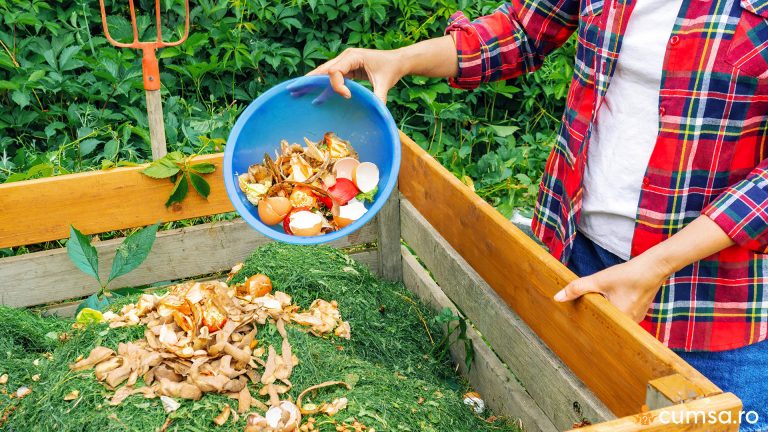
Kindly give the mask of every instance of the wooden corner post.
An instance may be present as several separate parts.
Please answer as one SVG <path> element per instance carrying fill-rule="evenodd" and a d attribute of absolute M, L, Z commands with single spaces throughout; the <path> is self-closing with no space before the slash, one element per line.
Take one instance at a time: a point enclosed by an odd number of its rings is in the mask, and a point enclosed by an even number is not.
<path fill-rule="evenodd" d="M 378 242 L 379 268 L 380 276 L 389 281 L 402 281 L 402 263 L 400 250 L 401 244 L 400 215 L 400 195 L 399 190 L 396 186 L 395 188 L 378 214 Z"/>

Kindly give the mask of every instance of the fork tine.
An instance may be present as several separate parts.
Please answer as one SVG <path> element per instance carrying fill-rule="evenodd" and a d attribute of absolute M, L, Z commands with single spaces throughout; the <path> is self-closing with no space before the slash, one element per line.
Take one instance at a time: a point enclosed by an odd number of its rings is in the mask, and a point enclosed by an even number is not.
<path fill-rule="evenodd" d="M 170 47 L 177 46 L 184 42 L 187 38 L 189 34 L 190 24 L 189 0 L 185 0 L 185 27 L 184 34 L 179 40 L 172 42 L 163 42 L 161 47 Z"/>
<path fill-rule="evenodd" d="M 156 26 L 157 30 L 157 37 L 156 42 L 158 47 L 163 46 L 162 34 L 161 23 L 160 0 L 156 0 L 155 3 Z"/>
<path fill-rule="evenodd" d="M 135 11 L 134 0 L 129 0 L 129 4 L 131 19 L 132 27 L 133 31 L 134 39 L 133 43 L 135 44 L 139 43 L 139 38 L 137 26 L 136 12 Z"/>
<path fill-rule="evenodd" d="M 114 46 L 121 48 L 125 48 L 132 47 L 132 44 L 128 44 L 119 42 L 112 38 L 109 32 L 106 13 L 105 4 L 104 0 L 99 0 L 100 6 L 102 24 L 106 39 Z"/>

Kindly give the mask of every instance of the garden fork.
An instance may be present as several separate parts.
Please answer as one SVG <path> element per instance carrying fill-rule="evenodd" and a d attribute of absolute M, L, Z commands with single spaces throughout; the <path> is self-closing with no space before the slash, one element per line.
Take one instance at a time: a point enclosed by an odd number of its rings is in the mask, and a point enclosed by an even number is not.
<path fill-rule="evenodd" d="M 172 42 L 164 42 L 162 38 L 160 6 L 160 0 L 155 0 L 155 10 L 157 33 L 157 41 L 139 41 L 134 0 L 129 0 L 129 5 L 133 34 L 133 43 L 122 43 L 113 39 L 109 34 L 104 0 L 100 0 L 102 24 L 106 38 L 114 47 L 141 49 L 143 53 L 142 63 L 143 77 L 143 84 L 146 95 L 147 110 L 151 142 L 152 158 L 156 160 L 163 157 L 167 153 L 162 106 L 160 91 L 161 87 L 158 62 L 155 51 L 159 48 L 170 47 L 179 45 L 187 39 L 189 32 L 189 0 L 185 0 L 185 28 L 183 36 L 179 40 Z"/>

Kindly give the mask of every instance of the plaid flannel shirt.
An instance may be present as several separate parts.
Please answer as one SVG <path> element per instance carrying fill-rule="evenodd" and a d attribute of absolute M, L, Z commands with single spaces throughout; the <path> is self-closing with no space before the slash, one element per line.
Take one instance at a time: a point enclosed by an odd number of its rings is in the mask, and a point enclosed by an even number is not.
<path fill-rule="evenodd" d="M 768 332 L 768 68 L 768 0 L 684 0 L 668 42 L 660 88 L 658 137 L 642 184 L 631 251 L 632 257 L 665 240 L 703 213 L 712 219 L 738 244 L 673 274 L 659 291 L 641 325 L 671 349 L 715 351 L 740 347 L 766 339 Z M 462 88 L 474 88 L 484 82 L 507 79 L 536 70 L 548 54 L 577 32 L 577 49 L 574 72 L 560 131 L 546 165 L 535 210 L 533 230 L 556 257 L 565 262 L 569 257 L 580 213 L 588 143 L 594 120 L 614 71 L 627 23 L 636 0 L 513 0 L 492 14 L 471 22 L 460 12 L 453 15 L 446 32 L 454 34 L 459 60 L 459 75 L 450 84 Z"/>

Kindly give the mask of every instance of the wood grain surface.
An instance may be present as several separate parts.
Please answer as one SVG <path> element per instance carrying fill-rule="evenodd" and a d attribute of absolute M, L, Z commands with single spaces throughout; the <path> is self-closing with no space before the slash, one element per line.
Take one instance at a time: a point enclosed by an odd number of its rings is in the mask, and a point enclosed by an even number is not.
<path fill-rule="evenodd" d="M 737 432 L 740 424 L 726 421 L 729 419 L 733 421 L 739 420 L 739 412 L 742 406 L 741 402 L 733 393 L 724 393 L 660 409 L 628 416 L 612 421 L 573 430 L 569 432 Z M 710 423 L 710 415 L 714 417 Z"/>
<path fill-rule="evenodd" d="M 0 248 L 69 238 L 69 224 L 73 225 L 84 233 L 91 234 L 120 229 L 149 225 L 159 221 L 172 221 L 227 212 L 234 210 L 225 191 L 222 173 L 222 153 L 194 158 L 194 162 L 210 162 L 217 166 L 215 172 L 205 176 L 212 189 L 206 201 L 192 189 L 184 202 L 165 208 L 165 203 L 173 187 L 171 181 L 152 179 L 140 173 L 144 166 L 117 168 L 106 171 L 96 171 L 4 184 L 0 184 Z"/>
<path fill-rule="evenodd" d="M 153 248 L 145 262 L 135 270 L 113 281 L 110 288 L 139 286 L 194 277 L 230 269 L 235 264 L 244 260 L 255 248 L 272 241 L 251 228 L 240 219 L 231 222 L 209 223 L 180 229 L 159 232 Z M 64 247 L 52 250 L 0 259 L 0 304 L 12 306 L 29 306 L 60 301 L 87 296 L 97 291 L 98 287 L 94 279 L 78 270 L 70 260 Z M 375 217 L 360 230 L 329 244 L 336 247 L 349 247 L 375 241 L 377 228 Z M 100 273 L 104 281 L 110 270 L 115 251 L 123 239 L 113 239 L 95 244 L 100 260 Z"/>
<path fill-rule="evenodd" d="M 479 393 L 481 397 L 496 415 L 501 415 L 513 419 L 520 419 L 526 431 L 554 432 L 562 429 L 556 427 L 513 374 L 484 341 L 480 333 L 470 326 L 467 331 L 467 336 L 472 343 L 474 354 L 471 370 L 465 367 L 466 354 L 463 343 L 458 343 L 453 339 L 450 346 L 452 360 L 461 374 L 468 379 L 473 390 Z M 402 247 L 401 251 L 403 264 L 403 281 L 408 289 L 415 294 L 427 306 L 437 313 L 447 306 L 454 315 L 462 316 L 461 313 L 418 261 L 406 248 Z"/>
<path fill-rule="evenodd" d="M 644 403 L 647 384 L 650 380 L 677 373 L 699 386 L 707 394 L 716 394 L 721 391 L 702 375 L 597 294 L 590 294 L 575 302 L 560 304 L 552 300 L 553 295 L 576 276 L 461 182 L 406 136 L 402 134 L 403 156 L 399 179 L 400 191 L 437 230 L 469 263 L 499 295 L 596 395 L 619 417 L 637 413 Z"/>
<path fill-rule="evenodd" d="M 586 418 L 593 423 L 617 418 L 587 387 L 537 336 L 480 276 L 407 200 L 403 199 L 400 203 L 402 236 L 408 247 L 412 248 L 445 294 L 472 322 L 552 422 L 560 430 L 564 430 Z"/>

